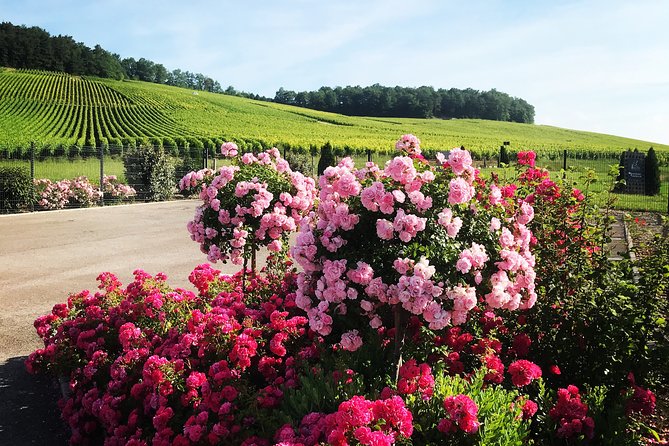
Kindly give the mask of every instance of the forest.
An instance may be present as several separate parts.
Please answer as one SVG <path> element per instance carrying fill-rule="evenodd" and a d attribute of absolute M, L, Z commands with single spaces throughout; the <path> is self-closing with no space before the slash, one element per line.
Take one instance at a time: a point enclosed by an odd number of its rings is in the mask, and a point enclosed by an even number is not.
<path fill-rule="evenodd" d="M 422 86 L 417 88 L 403 87 L 388 87 L 376 84 L 367 87 L 353 86 L 331 88 L 323 87 L 315 91 L 296 92 L 279 89 L 274 98 L 275 102 L 354 116 L 399 117 L 418 118 L 468 118 L 527 123 L 533 123 L 535 111 L 533 106 L 524 100 L 493 89 L 486 91 L 480 91 L 469 88 L 463 90 L 454 88 L 436 90 L 432 87 Z"/>
<path fill-rule="evenodd" d="M 225 92 L 219 83 L 208 76 L 179 69 L 168 71 L 164 65 L 142 58 L 137 60 L 131 57 L 123 58 L 119 55 L 106 50 L 98 45 L 91 49 L 83 43 L 77 42 L 70 36 L 52 36 L 46 31 L 38 27 L 17 26 L 4 21 L 0 26 L 0 66 L 18 68 L 63 72 L 74 75 L 94 76 L 119 80 L 131 79 L 192 89 L 220 93 Z"/>

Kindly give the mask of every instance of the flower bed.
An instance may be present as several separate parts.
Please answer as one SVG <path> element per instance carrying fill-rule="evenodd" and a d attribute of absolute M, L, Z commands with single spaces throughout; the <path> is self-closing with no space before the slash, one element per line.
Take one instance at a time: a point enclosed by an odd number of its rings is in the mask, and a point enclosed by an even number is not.
<path fill-rule="evenodd" d="M 62 209 L 66 207 L 90 207 L 96 205 L 104 196 L 105 202 L 112 203 L 128 202 L 133 200 L 136 194 L 135 190 L 131 187 L 119 182 L 116 176 L 110 176 L 104 175 L 102 191 L 97 188 L 85 177 L 78 177 L 72 180 L 63 180 L 56 182 L 46 179 L 35 179 L 34 183 L 38 197 L 37 205 L 44 210 Z"/>
<path fill-rule="evenodd" d="M 230 142 L 221 149 L 235 160 L 232 167 L 190 173 L 182 181 L 182 188 L 195 188 L 204 202 L 187 229 L 211 261 L 249 262 L 259 246 L 279 242 L 262 273 L 246 268 L 228 277 L 206 264 L 198 266 L 189 277 L 197 293 L 169 287 L 164 276 L 135 271 L 135 280 L 124 288 L 111 273 L 101 274 L 99 291 L 75 294 L 34 323 L 46 346 L 29 356 L 27 370 L 68 376 L 71 394 L 61 401 L 63 417 L 71 428 L 71 444 L 235 445 L 548 444 L 641 444 L 654 433 L 642 421 L 654 411 L 655 395 L 646 387 L 665 383 L 667 341 L 659 326 L 666 307 L 656 301 L 666 285 L 654 279 L 663 265 L 646 265 L 646 280 L 632 285 L 629 264 L 610 265 L 601 249 L 606 232 L 589 208 L 589 193 L 550 179 L 546 171 L 535 166 L 531 151 L 518 156 L 526 166 L 512 182 L 480 177 L 466 151 L 457 148 L 429 163 L 421 156 L 418 138 L 405 134 L 396 145 L 401 154 L 381 168 L 371 163 L 357 170 L 347 158 L 324 171 L 317 200 L 313 182 L 287 169 L 277 151 L 240 155 Z M 285 254 L 287 236 L 300 225 L 293 255 L 303 269 L 295 272 Z M 644 343 L 654 338 L 654 351 Z M 629 306 L 632 296 L 640 305 Z"/>

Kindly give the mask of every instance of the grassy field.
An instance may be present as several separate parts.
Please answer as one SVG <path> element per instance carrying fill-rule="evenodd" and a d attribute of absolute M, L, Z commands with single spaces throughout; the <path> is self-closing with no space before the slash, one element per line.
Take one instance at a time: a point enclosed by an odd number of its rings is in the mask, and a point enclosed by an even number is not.
<path fill-rule="evenodd" d="M 27 147 L 33 140 L 44 154 L 58 153 L 73 145 L 104 144 L 134 144 L 141 142 L 214 147 L 223 140 L 234 140 L 244 147 L 288 146 L 306 149 L 313 145 L 320 146 L 328 141 L 338 148 L 350 147 L 359 151 L 369 150 L 392 152 L 394 143 L 401 134 L 412 133 L 418 136 L 425 150 L 443 150 L 462 145 L 477 154 L 493 156 L 503 141 L 510 141 L 510 151 L 533 149 L 541 154 L 569 149 L 575 151 L 618 153 L 626 148 L 645 150 L 652 144 L 663 161 L 669 159 L 669 146 L 645 141 L 547 126 L 467 119 L 455 120 L 351 117 L 290 106 L 137 81 L 120 81 L 72 76 L 60 73 L 6 69 L 0 69 L 0 154 Z"/>

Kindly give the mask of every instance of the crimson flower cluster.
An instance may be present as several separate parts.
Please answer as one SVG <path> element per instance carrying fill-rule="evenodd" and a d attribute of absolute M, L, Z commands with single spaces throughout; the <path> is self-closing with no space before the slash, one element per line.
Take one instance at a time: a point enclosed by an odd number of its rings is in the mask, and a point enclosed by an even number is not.
<path fill-rule="evenodd" d="M 578 388 L 574 385 L 570 385 L 566 388 L 559 388 L 557 394 L 557 401 L 554 407 L 550 409 L 549 415 L 557 424 L 557 431 L 556 435 L 560 438 L 574 438 L 583 435 L 590 440 L 594 435 L 594 421 L 591 417 L 587 416 L 588 406 L 582 402 Z"/>
<path fill-rule="evenodd" d="M 511 376 L 513 384 L 518 387 L 523 387 L 529 384 L 534 380 L 540 378 L 542 375 L 542 371 L 540 367 L 533 363 L 527 360 L 519 360 L 509 364 L 508 371 Z"/>
<path fill-rule="evenodd" d="M 429 399 L 433 396 L 434 382 L 434 378 L 432 375 L 430 366 L 426 363 L 417 364 L 416 360 L 412 358 L 403 364 L 399 370 L 399 379 L 397 385 L 397 392 L 402 395 L 420 393 L 423 399 Z"/>
<path fill-rule="evenodd" d="M 190 276 L 199 293 L 167 287 L 164 275 L 152 277 L 140 270 L 135 272 L 135 280 L 124 289 L 114 275 L 100 275 L 100 291 L 94 294 L 85 291 L 69 298 L 68 303 L 56 305 L 51 314 L 38 318 L 35 325 L 46 346 L 31 354 L 26 364 L 29 371 L 51 370 L 69 377 L 70 395 L 62 401 L 62 413 L 71 430 L 71 443 L 76 445 L 105 440 L 105 444 L 134 444 L 175 445 L 241 443 L 254 434 L 281 402 L 285 391 L 298 386 L 298 369 L 317 356 L 318 350 L 306 330 L 307 318 L 295 313 L 294 296 L 289 290 L 294 286 L 294 275 L 289 274 L 276 284 L 256 275 L 242 294 L 240 276 L 223 276 L 208 265 L 200 265 Z M 245 299 L 260 292 L 266 297 L 254 305 Z"/>
<path fill-rule="evenodd" d="M 442 405 L 446 411 L 446 417 L 441 420 L 438 425 L 438 430 L 445 434 L 451 434 L 462 431 L 468 434 L 472 434 L 477 432 L 480 424 L 477 417 L 478 412 L 478 408 L 474 402 L 468 395 L 459 395 L 446 397 Z"/>

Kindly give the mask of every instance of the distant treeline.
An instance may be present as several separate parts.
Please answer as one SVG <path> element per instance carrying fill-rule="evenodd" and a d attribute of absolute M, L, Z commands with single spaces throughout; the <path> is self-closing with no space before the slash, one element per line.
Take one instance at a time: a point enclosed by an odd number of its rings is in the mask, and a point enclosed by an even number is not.
<path fill-rule="evenodd" d="M 376 84 L 367 87 L 353 86 L 331 88 L 322 87 L 316 91 L 293 92 L 282 88 L 275 95 L 274 102 L 349 115 L 364 116 L 429 118 L 473 118 L 526 123 L 534 123 L 535 108 L 524 100 L 493 89 L 488 91 L 480 91 L 468 88 L 463 90 L 454 88 L 436 90 L 432 87 L 423 86 L 418 88 L 396 87 L 388 87 Z"/>
<path fill-rule="evenodd" d="M 132 79 L 198 90 L 248 96 L 254 96 L 237 92 L 231 87 L 224 91 L 218 82 L 205 75 L 177 69 L 169 71 L 161 64 L 146 59 L 122 58 L 117 54 L 108 51 L 97 45 L 92 49 L 80 42 L 76 42 L 71 36 L 52 36 L 46 31 L 38 27 L 16 26 L 8 22 L 2 22 L 0 26 L 0 66 L 63 72 L 75 75 L 94 76 L 119 80 Z"/>

